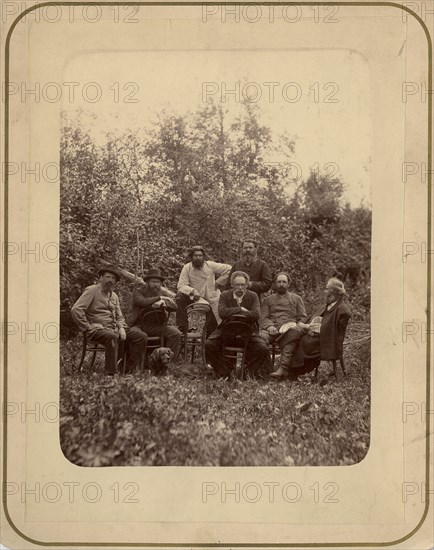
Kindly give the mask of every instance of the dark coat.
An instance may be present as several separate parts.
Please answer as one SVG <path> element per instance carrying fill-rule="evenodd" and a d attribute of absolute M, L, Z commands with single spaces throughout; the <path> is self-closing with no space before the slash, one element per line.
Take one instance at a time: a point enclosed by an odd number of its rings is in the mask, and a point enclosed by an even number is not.
<path fill-rule="evenodd" d="M 320 316 L 323 318 L 321 325 L 319 336 L 315 335 L 304 334 L 301 338 L 291 365 L 292 368 L 297 368 L 299 373 L 302 374 L 309 372 L 319 365 L 321 360 L 335 360 L 341 357 L 343 349 L 343 341 L 347 324 L 351 316 L 350 310 L 347 304 L 340 299 L 329 312 L 324 304 L 307 322 L 311 322 L 313 317 Z"/>
<path fill-rule="evenodd" d="M 311 317 L 320 316 L 323 318 L 320 331 L 320 350 L 321 360 L 333 360 L 341 357 L 343 350 L 343 343 L 346 327 L 351 316 L 350 310 L 347 304 L 341 298 L 328 312 L 326 304 Z"/>
<path fill-rule="evenodd" d="M 262 293 L 266 292 L 271 288 L 272 278 L 270 269 L 267 263 L 263 260 L 256 259 L 249 266 L 245 264 L 243 260 L 239 260 L 233 265 L 229 274 L 227 288 L 230 288 L 230 276 L 236 271 L 242 271 L 248 274 L 250 278 L 251 284 L 250 290 L 256 293 L 260 297 Z"/>
<path fill-rule="evenodd" d="M 256 328 L 260 315 L 260 305 L 258 295 L 254 292 L 247 289 L 240 306 L 238 306 L 237 302 L 233 296 L 233 289 L 227 290 L 221 293 L 219 301 L 218 310 L 219 315 L 222 319 L 222 326 L 226 320 L 233 315 L 242 314 L 254 321 Z M 241 306 L 249 310 L 247 313 L 241 311 Z"/>
<path fill-rule="evenodd" d="M 147 285 L 138 284 L 133 293 L 131 314 L 128 321 L 129 326 L 133 326 L 140 323 L 139 322 L 142 312 L 153 311 L 152 304 L 162 298 L 160 297 L 165 297 L 166 307 L 167 311 L 176 311 L 177 306 L 174 300 L 170 299 L 165 289 L 160 289 L 160 295 L 156 295 L 150 291 Z"/>

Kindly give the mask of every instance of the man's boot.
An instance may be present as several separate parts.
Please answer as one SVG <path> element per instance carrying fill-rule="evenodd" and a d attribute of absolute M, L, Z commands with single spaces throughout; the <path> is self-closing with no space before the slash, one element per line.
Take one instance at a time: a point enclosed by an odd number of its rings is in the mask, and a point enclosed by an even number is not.
<path fill-rule="evenodd" d="M 287 366 L 280 364 L 277 370 L 271 373 L 270 376 L 270 377 L 277 378 L 287 378 L 289 374 L 289 371 Z"/>
<path fill-rule="evenodd" d="M 295 346 L 288 345 L 283 347 L 281 351 L 281 355 L 280 362 L 279 366 L 277 370 L 270 374 L 270 377 L 281 379 L 287 378 L 289 375 L 289 367 L 291 363 L 293 353 L 293 349 Z"/>

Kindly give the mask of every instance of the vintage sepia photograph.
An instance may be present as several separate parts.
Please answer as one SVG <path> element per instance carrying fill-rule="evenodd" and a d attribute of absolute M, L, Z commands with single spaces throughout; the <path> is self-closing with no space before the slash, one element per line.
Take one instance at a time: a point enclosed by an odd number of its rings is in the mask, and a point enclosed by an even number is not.
<path fill-rule="evenodd" d="M 432 543 L 432 377 L 432 138 L 432 10 L 427 2 L 246 3 L 144 2 L 10 2 L 2 3 L 5 144 L 2 150 L 2 185 L 4 189 L 2 345 L 2 543 L 5 548 L 54 547 L 58 548 L 255 547 L 428 548 Z"/>
<path fill-rule="evenodd" d="M 369 71 L 365 59 L 351 51 L 238 49 L 221 50 L 204 43 L 194 51 L 81 52 L 64 65 L 64 81 L 86 83 L 73 102 L 63 99 L 60 126 L 60 445 L 66 458 L 78 466 L 346 466 L 362 461 L 370 446 L 370 358 L 371 174 L 372 121 Z"/>

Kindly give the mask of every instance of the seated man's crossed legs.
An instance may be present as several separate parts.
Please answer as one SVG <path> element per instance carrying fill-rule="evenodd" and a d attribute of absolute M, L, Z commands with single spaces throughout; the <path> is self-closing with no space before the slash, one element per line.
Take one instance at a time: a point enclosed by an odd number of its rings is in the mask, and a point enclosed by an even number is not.
<path fill-rule="evenodd" d="M 301 334 L 294 330 L 289 330 L 282 335 L 278 334 L 274 338 L 280 350 L 280 360 L 278 369 L 270 374 L 271 377 L 278 378 L 284 378 L 290 376 L 290 371 L 292 358 L 297 348 Z M 261 336 L 268 345 L 273 337 L 266 331 L 261 331 Z"/>

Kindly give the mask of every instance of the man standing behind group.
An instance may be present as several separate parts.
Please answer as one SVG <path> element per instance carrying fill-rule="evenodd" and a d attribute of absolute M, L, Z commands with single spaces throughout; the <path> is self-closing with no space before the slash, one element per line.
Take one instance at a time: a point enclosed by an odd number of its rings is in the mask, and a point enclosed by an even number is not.
<path fill-rule="evenodd" d="M 271 338 L 275 338 L 281 351 L 280 364 L 278 369 L 269 376 L 276 378 L 284 378 L 288 377 L 292 358 L 299 340 L 302 335 L 301 330 L 305 329 L 306 313 L 302 298 L 298 295 L 289 291 L 290 277 L 288 273 L 284 272 L 279 272 L 274 279 L 274 284 L 275 294 L 267 297 L 263 300 L 260 322 L 261 335 L 268 344 Z M 290 328 L 284 327 L 289 323 Z M 280 331 L 283 327 L 284 332 L 280 333 Z"/>
<path fill-rule="evenodd" d="M 233 266 L 229 275 L 229 279 L 235 271 L 241 271 L 248 274 L 250 278 L 248 289 L 256 293 L 260 300 L 262 294 L 266 292 L 271 288 L 272 278 L 270 269 L 268 265 L 265 261 L 258 259 L 257 244 L 255 241 L 246 239 L 242 243 L 241 256 L 240 260 L 236 261 Z"/>
<path fill-rule="evenodd" d="M 177 318 L 177 325 L 180 327 L 186 327 L 186 315 L 185 311 L 186 307 L 201 298 L 207 302 L 210 306 L 215 318 L 214 326 L 220 324 L 221 320 L 218 311 L 218 306 L 220 295 L 220 291 L 218 287 L 224 287 L 228 279 L 231 266 L 227 264 L 206 260 L 205 249 L 201 246 L 194 246 L 190 249 L 189 256 L 191 262 L 187 263 L 182 269 L 177 286 L 178 290 L 177 301 L 178 305 Z"/>
<path fill-rule="evenodd" d="M 177 307 L 176 303 L 170 296 L 171 293 L 166 289 L 162 288 L 162 284 L 164 277 L 159 269 L 151 268 L 143 278 L 147 285 L 140 284 L 136 287 L 133 293 L 132 304 L 132 310 L 129 322 L 131 333 L 140 334 L 144 336 L 147 340 L 147 336 L 158 336 L 161 332 L 161 326 L 153 325 L 146 328 L 146 334 L 142 331 L 140 326 L 141 316 L 143 313 L 161 310 L 169 312 L 176 311 Z M 176 327 L 170 326 L 166 326 L 165 332 L 166 346 L 173 351 L 173 356 L 172 361 L 176 364 L 181 336 L 181 332 Z"/>

